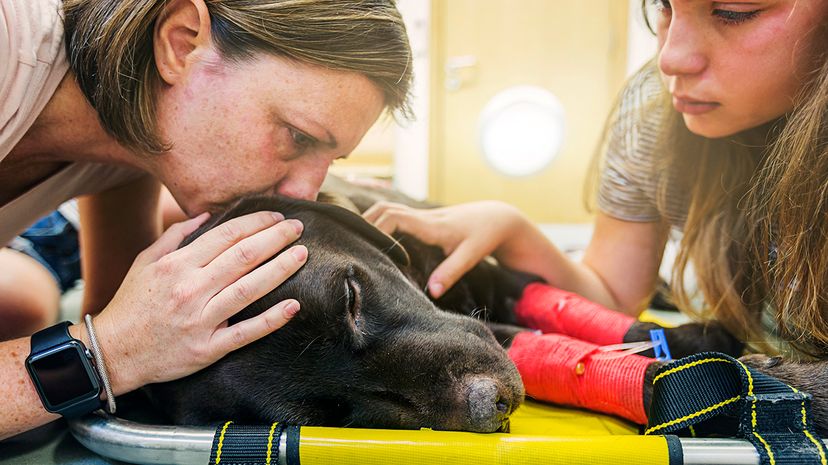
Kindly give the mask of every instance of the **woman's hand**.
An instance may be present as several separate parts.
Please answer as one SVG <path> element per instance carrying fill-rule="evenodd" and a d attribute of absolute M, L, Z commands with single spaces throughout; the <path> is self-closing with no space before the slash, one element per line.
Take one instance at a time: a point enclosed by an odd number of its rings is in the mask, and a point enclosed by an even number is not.
<path fill-rule="evenodd" d="M 256 317 L 228 326 L 229 318 L 285 281 L 305 263 L 308 249 L 300 245 L 278 253 L 297 239 L 302 231 L 302 224 L 295 220 L 287 220 L 279 213 L 259 212 L 231 220 L 207 232 L 185 247 L 177 249 L 180 243 L 206 220 L 207 214 L 173 225 L 152 245 L 137 257 L 114 298 L 94 321 L 116 394 L 127 392 L 145 384 L 173 380 L 190 374 L 220 359 L 228 353 L 254 341 L 283 326 L 299 309 L 299 303 L 292 299 L 281 302 Z"/>
<path fill-rule="evenodd" d="M 438 298 L 467 272 L 487 256 L 492 255 L 500 259 L 510 240 L 521 235 L 521 230 L 532 225 L 516 208 L 502 202 L 494 201 L 483 201 L 432 209 L 416 209 L 400 204 L 389 202 L 379 202 L 367 210 L 363 215 L 366 220 L 372 223 L 387 234 L 398 232 L 409 234 L 428 244 L 441 247 L 447 257 L 434 271 L 428 281 L 429 292 L 434 298 Z"/>

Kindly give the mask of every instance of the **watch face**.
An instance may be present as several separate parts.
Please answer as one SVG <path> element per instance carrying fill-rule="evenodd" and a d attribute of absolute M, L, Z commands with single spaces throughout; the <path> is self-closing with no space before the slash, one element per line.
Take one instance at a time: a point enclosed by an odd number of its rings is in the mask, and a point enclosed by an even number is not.
<path fill-rule="evenodd" d="M 97 383 L 93 384 L 94 374 L 90 372 L 91 367 L 85 356 L 82 348 L 77 344 L 69 342 L 37 356 L 29 361 L 30 370 L 45 401 L 51 409 L 57 409 L 68 402 L 80 400 L 93 396 L 99 395 L 99 387 Z"/>

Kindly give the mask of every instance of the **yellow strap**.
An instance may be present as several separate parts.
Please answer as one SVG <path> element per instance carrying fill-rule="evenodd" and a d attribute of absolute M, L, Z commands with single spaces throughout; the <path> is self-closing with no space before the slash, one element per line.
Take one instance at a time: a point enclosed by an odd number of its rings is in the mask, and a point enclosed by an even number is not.
<path fill-rule="evenodd" d="M 737 396 L 690 414 L 652 427 L 646 430 L 644 434 L 648 435 L 656 431 L 699 416 L 722 407 L 729 404 L 740 400 L 741 396 L 737 394 Z"/>
<path fill-rule="evenodd" d="M 769 444 L 755 431 L 753 431 L 753 435 L 759 439 L 760 441 L 764 446 L 768 454 L 770 462 L 771 465 L 775 465 L 775 458 Z"/>
<path fill-rule="evenodd" d="M 704 359 L 693 362 L 671 369 L 665 371 L 661 373 L 654 378 L 653 383 L 654 384 L 659 380 L 667 376 L 691 367 L 706 363 L 713 362 L 721 362 L 730 363 L 730 361 L 725 359 L 717 358 L 710 358 L 708 359 Z"/>
<path fill-rule="evenodd" d="M 227 421 L 224 425 L 221 432 L 218 445 L 216 458 L 215 465 L 219 465 L 220 461 L 221 453 L 223 444 L 223 440 L 227 429 L 232 422 L 233 421 Z"/>
<path fill-rule="evenodd" d="M 266 465 L 270 465 L 271 461 L 271 457 L 272 445 L 274 431 L 278 423 L 279 422 L 274 422 L 271 426 L 269 433 L 268 439 L 266 459 Z"/>

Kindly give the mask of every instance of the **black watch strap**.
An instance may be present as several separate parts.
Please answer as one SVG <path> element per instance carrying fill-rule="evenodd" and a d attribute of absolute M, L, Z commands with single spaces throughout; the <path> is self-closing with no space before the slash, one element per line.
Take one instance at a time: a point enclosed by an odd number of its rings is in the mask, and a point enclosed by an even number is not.
<path fill-rule="evenodd" d="M 39 331 L 31 336 L 31 355 L 45 352 L 60 345 L 73 341 L 82 348 L 85 353 L 82 357 L 88 357 L 88 352 L 82 342 L 73 338 L 68 329 L 71 324 L 68 320 Z M 79 417 L 98 409 L 104 404 L 99 397 L 101 388 L 97 373 L 90 360 L 82 362 L 88 367 L 86 370 L 89 376 L 94 376 L 92 387 L 98 390 L 98 394 L 92 397 L 80 398 L 74 402 L 59 408 L 58 410 L 53 410 L 48 407 L 45 399 L 45 395 L 40 389 L 36 382 L 36 387 L 47 410 L 69 418 Z M 30 375 L 33 376 L 30 368 Z"/>
<path fill-rule="evenodd" d="M 34 353 L 44 351 L 63 342 L 67 342 L 74 339 L 69 332 L 68 329 L 71 324 L 68 320 L 39 331 L 31 336 L 31 352 Z"/>

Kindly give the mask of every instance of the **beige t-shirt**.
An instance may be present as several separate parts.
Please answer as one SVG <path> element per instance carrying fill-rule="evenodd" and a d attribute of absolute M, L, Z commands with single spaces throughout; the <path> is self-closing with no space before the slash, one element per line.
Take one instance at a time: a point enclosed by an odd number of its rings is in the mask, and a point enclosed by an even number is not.
<path fill-rule="evenodd" d="M 0 0 L 0 163 L 23 137 L 51 98 L 69 68 L 65 50 L 61 0 Z M 96 193 L 122 185 L 140 176 L 140 172 L 120 166 L 91 163 L 73 163 L 0 208 L 0 246 L 7 243 L 16 235 L 43 215 L 56 208 L 63 202 L 77 196 Z"/>

